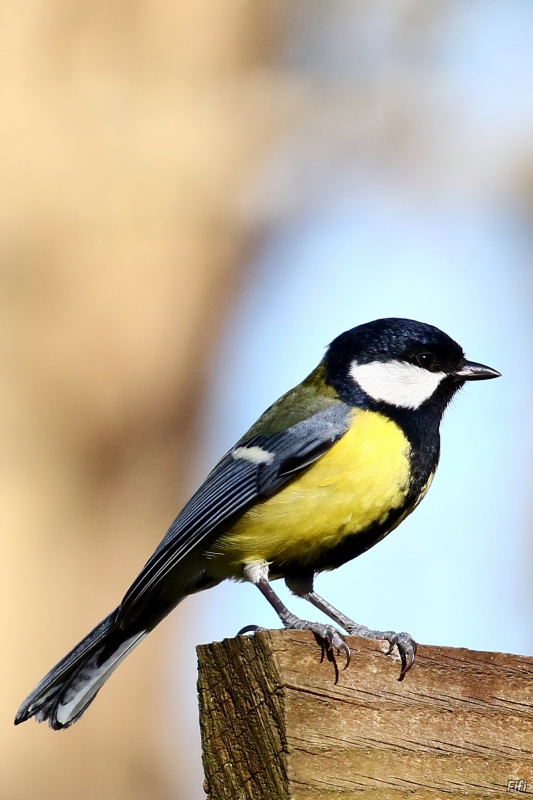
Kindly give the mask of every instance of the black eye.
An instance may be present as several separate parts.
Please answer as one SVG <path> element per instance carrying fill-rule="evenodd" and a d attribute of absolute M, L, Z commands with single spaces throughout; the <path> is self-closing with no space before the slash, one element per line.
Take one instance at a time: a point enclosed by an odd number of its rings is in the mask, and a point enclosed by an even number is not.
<path fill-rule="evenodd" d="M 429 352 L 424 352 L 417 355 L 416 360 L 418 364 L 422 367 L 426 369 L 431 370 L 435 365 L 436 360 L 435 355 Z"/>

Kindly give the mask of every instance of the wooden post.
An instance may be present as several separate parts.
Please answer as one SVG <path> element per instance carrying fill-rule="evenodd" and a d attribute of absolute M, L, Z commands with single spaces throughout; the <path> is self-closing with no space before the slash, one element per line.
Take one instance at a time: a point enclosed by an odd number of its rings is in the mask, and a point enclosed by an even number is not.
<path fill-rule="evenodd" d="M 337 660 L 341 670 L 336 684 L 333 664 L 320 660 L 320 648 L 310 632 L 264 631 L 250 637 L 243 636 L 198 647 L 200 716 L 208 800 L 344 800 L 357 794 L 377 800 L 409 798 L 420 800 L 457 797 L 502 798 L 533 792 L 533 658 L 452 648 L 420 646 L 415 665 L 402 683 L 398 681 L 399 661 L 384 655 L 382 643 L 351 637 L 347 639 L 353 653 L 351 666 L 343 672 L 343 656 Z"/>

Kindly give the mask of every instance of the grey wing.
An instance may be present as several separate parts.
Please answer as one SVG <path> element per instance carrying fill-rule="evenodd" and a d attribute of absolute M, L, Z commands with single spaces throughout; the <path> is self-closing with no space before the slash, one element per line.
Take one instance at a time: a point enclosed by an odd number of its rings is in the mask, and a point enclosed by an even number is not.
<path fill-rule="evenodd" d="M 164 538 L 126 594 L 120 606 L 117 620 L 123 627 L 134 612 L 134 606 L 150 591 L 195 547 L 225 522 L 247 509 L 256 501 L 273 493 L 285 485 L 326 452 L 343 436 L 349 427 L 348 417 L 350 410 L 346 404 L 339 402 L 279 433 L 264 436 L 258 435 L 241 442 L 221 459 L 172 524 Z"/>

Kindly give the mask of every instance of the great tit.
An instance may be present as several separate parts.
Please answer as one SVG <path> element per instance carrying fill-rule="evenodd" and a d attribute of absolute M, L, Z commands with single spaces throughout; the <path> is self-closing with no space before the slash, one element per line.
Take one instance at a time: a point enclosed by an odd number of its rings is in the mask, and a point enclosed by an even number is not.
<path fill-rule="evenodd" d="M 446 406 L 465 382 L 499 377 L 499 371 L 467 360 L 460 345 L 434 326 L 406 319 L 390 318 L 366 323 L 341 334 L 331 343 L 321 363 L 304 381 L 275 402 L 212 470 L 181 512 L 118 606 L 45 676 L 17 711 L 15 725 L 33 717 L 55 729 L 66 728 L 80 718 L 114 669 L 185 596 L 215 586 L 226 578 L 254 583 L 273 607 L 286 628 L 312 631 L 329 653 L 342 648 L 349 659 L 349 649 L 337 627 L 301 620 L 290 612 L 273 591 L 269 581 L 283 577 L 291 592 L 309 601 L 349 634 L 389 641 L 389 653 L 396 644 L 402 660 L 401 680 L 413 662 L 417 646 L 410 634 L 371 630 L 350 620 L 315 592 L 312 585 L 317 572 L 334 569 L 373 547 L 413 511 L 429 489 L 439 460 L 439 425 Z"/>

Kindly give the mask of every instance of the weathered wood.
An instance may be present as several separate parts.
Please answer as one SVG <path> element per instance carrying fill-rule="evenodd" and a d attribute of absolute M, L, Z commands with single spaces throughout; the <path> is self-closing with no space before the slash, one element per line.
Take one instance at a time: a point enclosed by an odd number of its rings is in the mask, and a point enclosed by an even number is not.
<path fill-rule="evenodd" d="M 206 786 L 209 800 L 343 800 L 357 793 L 376 799 L 414 797 L 418 800 L 474 795 L 479 798 L 509 797 L 513 792 L 533 792 L 533 658 L 463 649 L 420 646 L 414 667 L 403 682 L 398 682 L 398 660 L 385 656 L 382 644 L 357 638 L 347 638 L 353 652 L 352 665 L 335 680 L 333 664 L 320 660 L 320 649 L 311 633 L 286 631 L 264 631 L 252 637 L 241 637 L 199 647 L 199 698 Z"/>

